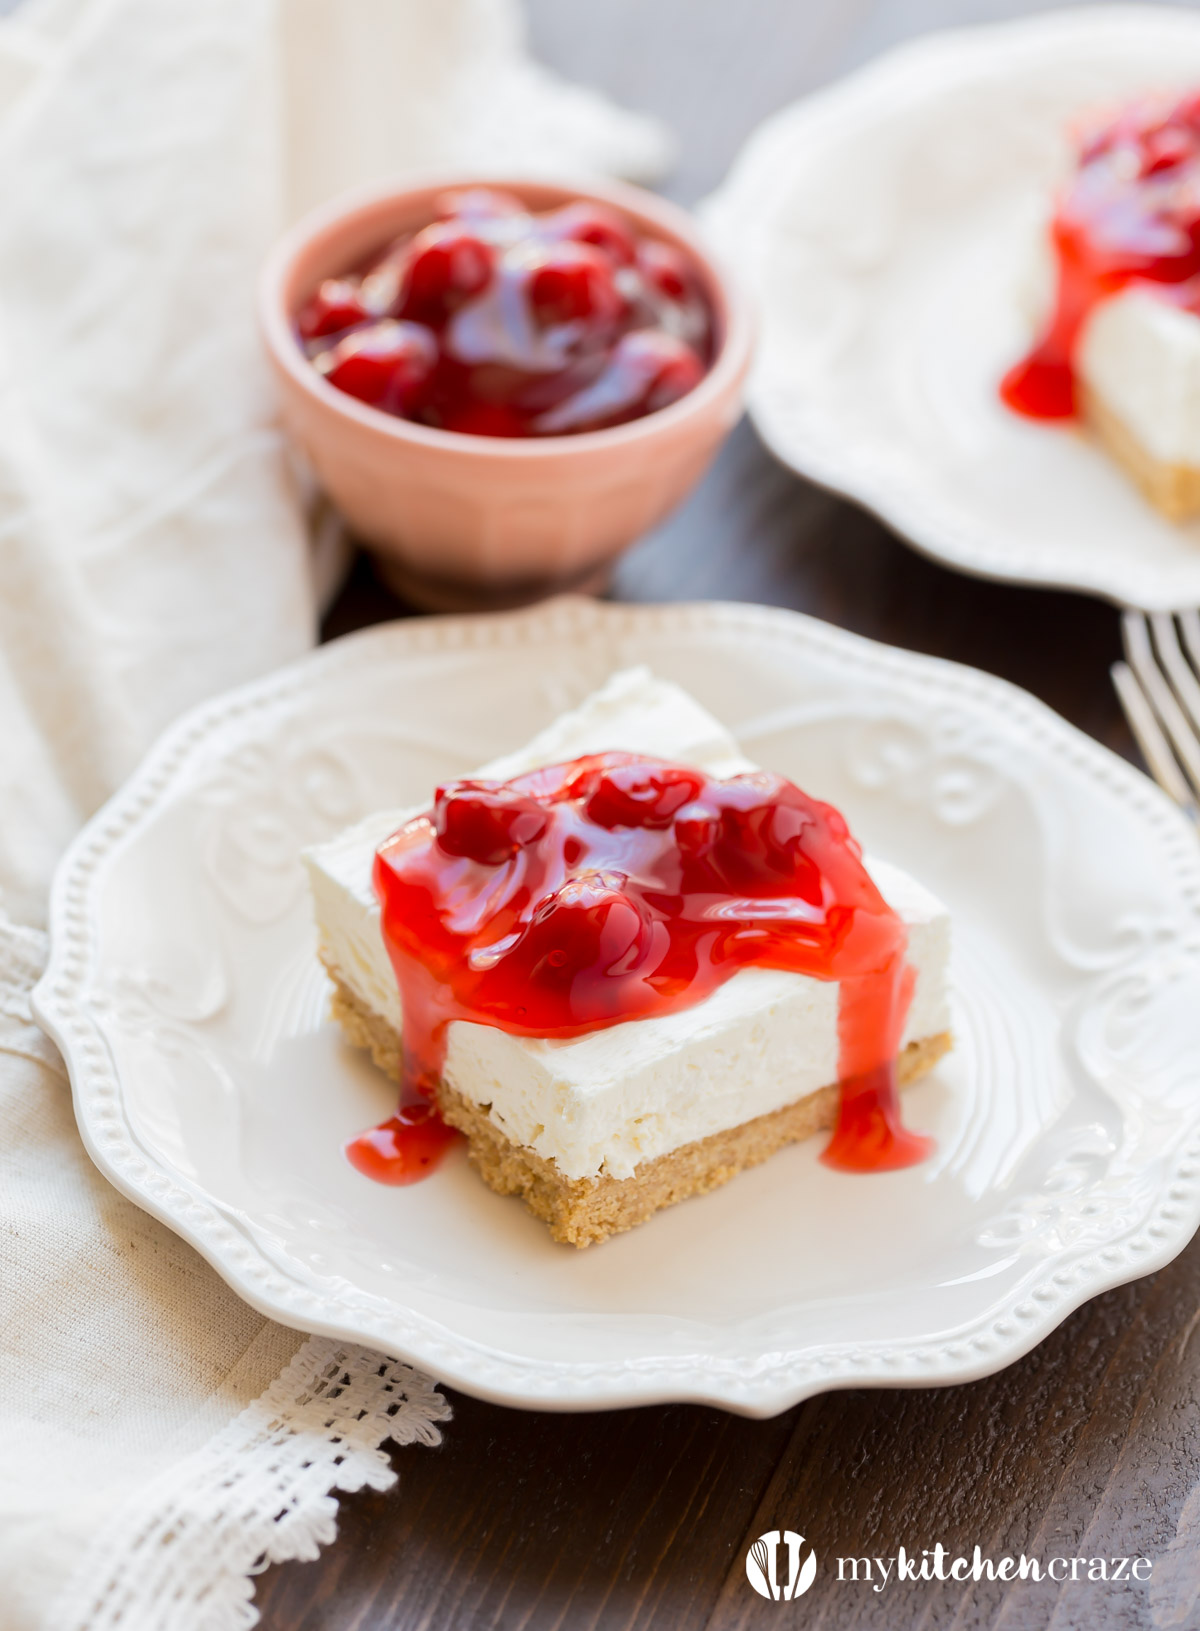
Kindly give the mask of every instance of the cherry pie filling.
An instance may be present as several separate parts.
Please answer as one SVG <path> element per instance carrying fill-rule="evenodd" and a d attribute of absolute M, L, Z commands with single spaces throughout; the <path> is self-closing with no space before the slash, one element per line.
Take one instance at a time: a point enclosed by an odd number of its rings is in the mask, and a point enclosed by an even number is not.
<path fill-rule="evenodd" d="M 677 401 L 699 383 L 710 365 L 714 342 L 712 313 L 695 266 L 676 246 L 638 234 L 620 213 L 602 204 L 580 200 L 539 214 L 498 189 L 470 188 L 447 194 L 439 202 L 438 220 L 395 242 L 358 271 L 325 280 L 297 315 L 298 337 L 312 365 L 331 385 L 385 412 L 442 430 L 501 437 L 545 437 L 602 429 L 637 419 Z"/>
<path fill-rule="evenodd" d="M 534 771 L 505 782 L 465 780 L 439 787 L 431 810 L 412 819 L 378 850 L 373 871 L 384 938 L 398 981 L 403 1011 L 401 1108 L 391 1120 L 351 1142 L 347 1153 L 359 1169 L 384 1182 L 403 1183 L 426 1175 L 455 1136 L 433 1108 L 452 1020 L 472 1020 L 519 1036 L 565 1038 L 697 1005 L 742 967 L 765 966 L 838 982 L 839 1116 L 823 1160 L 845 1171 L 887 1170 L 921 1161 L 933 1143 L 903 1128 L 894 1069 L 914 985 L 904 924 L 876 890 L 841 814 L 775 774 L 758 771 L 720 780 L 690 767 L 626 753 L 604 753 Z"/>

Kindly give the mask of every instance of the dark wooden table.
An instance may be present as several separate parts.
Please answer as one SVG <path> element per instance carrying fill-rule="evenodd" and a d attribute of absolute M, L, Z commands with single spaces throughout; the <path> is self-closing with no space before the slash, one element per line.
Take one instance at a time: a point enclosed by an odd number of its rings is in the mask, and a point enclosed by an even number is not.
<path fill-rule="evenodd" d="M 256 1599 L 267 1631 L 452 1631 L 496 1627 L 567 1631 L 801 1625 L 844 1631 L 932 1628 L 1099 1631 L 1130 1627 L 1200 1626 L 1200 1259 L 1200 1238 L 1167 1270 L 1090 1302 L 1027 1358 L 988 1380 L 947 1390 L 827 1394 L 762 1424 L 691 1406 L 575 1416 L 513 1412 L 451 1394 L 455 1412 L 441 1448 L 398 1451 L 399 1488 L 342 1500 L 338 1542 L 317 1563 L 274 1568 L 260 1580 Z M 1119 648 L 1116 611 L 1092 599 L 972 581 L 922 559 L 873 518 L 780 469 L 743 424 L 690 504 L 621 563 L 613 592 L 620 600 L 731 599 L 793 607 L 881 640 L 980 666 L 1024 686 L 1117 752 L 1135 756 L 1107 676 Z M 1040 8 L 991 0 L 532 0 L 532 39 L 545 61 L 667 119 L 682 137 L 683 158 L 669 191 L 689 203 L 718 183 L 748 130 L 774 108 L 922 28 L 990 19 Z M 800 1529 L 822 1557 L 893 1554 L 942 1541 L 951 1553 L 1151 1556 L 1157 1595 L 1138 1583 L 892 1584 L 880 1595 L 821 1570 L 811 1591 L 794 1605 L 763 1601 L 747 1586 L 743 1557 L 752 1538 L 773 1527 Z M 328 635 L 407 613 L 360 563 L 328 621 Z"/>

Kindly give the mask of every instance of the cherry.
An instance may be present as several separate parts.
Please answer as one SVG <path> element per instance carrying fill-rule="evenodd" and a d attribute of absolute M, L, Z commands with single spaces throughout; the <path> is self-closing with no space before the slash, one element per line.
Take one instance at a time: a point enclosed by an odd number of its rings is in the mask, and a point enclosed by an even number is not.
<path fill-rule="evenodd" d="M 613 1001 L 612 984 L 618 977 L 636 972 L 666 937 L 661 924 L 653 925 L 625 889 L 628 881 L 623 873 L 605 870 L 579 873 L 539 904 L 526 931 L 524 952 L 529 961 L 529 979 L 570 987 L 574 1001 L 589 1010 Z M 597 982 L 589 994 L 587 987 L 590 981 Z"/>
<path fill-rule="evenodd" d="M 528 288 L 529 303 L 538 322 L 546 328 L 579 320 L 597 328 L 612 325 L 625 313 L 626 303 L 613 281 L 611 264 L 603 252 L 584 244 L 564 243 L 548 248 L 530 276 Z"/>
<path fill-rule="evenodd" d="M 397 315 L 401 287 L 407 267 L 409 256 L 407 243 L 394 246 L 372 265 L 362 278 L 360 296 L 363 305 L 373 318 Z"/>
<path fill-rule="evenodd" d="M 600 774 L 610 768 L 635 762 L 635 755 L 615 751 L 583 755 L 567 765 L 529 774 L 526 780 L 532 788 L 537 777 L 537 789 L 542 796 L 558 795 L 567 799 L 585 801 L 596 787 Z"/>
<path fill-rule="evenodd" d="M 399 412 L 413 406 L 438 363 L 436 341 L 428 329 L 414 323 L 385 319 L 354 330 L 314 359 L 314 365 L 330 384 L 366 403 Z"/>
<path fill-rule="evenodd" d="M 433 819 L 438 845 L 445 853 L 470 859 L 484 865 L 499 865 L 515 856 L 520 848 L 541 838 L 549 821 L 545 811 L 535 799 L 507 785 L 460 781 L 436 789 Z"/>
<path fill-rule="evenodd" d="M 804 852 L 805 838 L 819 822 L 819 808 L 781 777 L 765 772 L 755 772 L 733 778 L 721 787 L 721 832 L 717 847 L 722 868 L 730 877 L 751 880 L 766 873 L 789 877 L 794 894 L 820 904 L 820 875 Z"/>
<path fill-rule="evenodd" d="M 612 365 L 624 382 L 623 396 L 630 406 L 638 405 L 644 413 L 666 406 L 691 390 L 703 376 L 704 368 L 698 356 L 685 342 L 659 330 L 635 330 L 623 336 L 614 349 Z"/>
<path fill-rule="evenodd" d="M 511 405 L 468 399 L 438 410 L 435 422 L 439 428 L 461 434 L 501 437 L 522 437 L 528 434 L 527 422 L 521 413 Z"/>
<path fill-rule="evenodd" d="M 400 308 L 402 316 L 434 318 L 445 315 L 484 290 L 492 278 L 494 268 L 491 249 L 468 227 L 457 220 L 435 223 L 416 234 L 412 241 L 400 295 Z"/>
<path fill-rule="evenodd" d="M 595 824 L 606 829 L 621 827 L 664 828 L 669 826 L 677 812 L 697 799 L 702 789 L 703 779 L 699 773 L 678 767 L 634 762 L 600 771 L 584 806 L 585 815 Z"/>
<path fill-rule="evenodd" d="M 677 812 L 674 822 L 674 833 L 676 844 L 684 861 L 694 864 L 706 859 L 721 835 L 721 817 L 719 812 L 706 802 L 688 802 Z"/>
<path fill-rule="evenodd" d="M 1081 147 L 1079 156 L 1082 167 L 1093 163 L 1110 151 L 1113 144 L 1113 132 L 1109 129 L 1103 129 L 1088 136 Z"/>
<path fill-rule="evenodd" d="M 601 250 L 608 260 L 616 266 L 633 265 L 636 251 L 634 238 L 623 218 L 614 210 L 604 205 L 580 200 L 562 207 L 543 218 L 542 229 L 544 236 L 553 240 L 566 240 L 589 245 Z"/>
<path fill-rule="evenodd" d="M 344 278 L 332 278 L 322 281 L 317 291 L 301 309 L 297 321 L 302 338 L 309 340 L 325 337 L 367 320 L 370 314 L 362 303 L 359 286 L 356 281 Z"/>
<path fill-rule="evenodd" d="M 762 853 L 777 843 L 777 818 L 783 818 L 785 831 L 798 826 L 791 818 L 799 813 L 790 795 L 791 790 L 783 777 L 767 771 L 755 771 L 732 777 L 721 785 L 720 794 L 721 819 L 724 830 L 735 838 L 739 847 L 749 852 Z"/>
<path fill-rule="evenodd" d="M 690 391 L 704 375 L 704 366 L 689 345 L 662 331 L 642 329 L 625 333 L 613 348 L 603 370 L 590 384 L 534 420 L 534 428 L 546 435 L 614 425 L 669 405 Z"/>
<path fill-rule="evenodd" d="M 704 364 L 694 350 L 684 342 L 660 331 L 648 330 L 635 332 L 625 337 L 626 357 L 635 358 L 644 368 L 654 364 L 651 381 L 643 399 L 645 412 L 655 412 L 680 399 L 698 385 L 705 372 Z"/>
<path fill-rule="evenodd" d="M 1195 149 L 1195 139 L 1188 133 L 1178 128 L 1167 127 L 1150 133 L 1143 143 L 1141 171 L 1143 176 L 1152 176 L 1174 168 L 1191 156 Z"/>
<path fill-rule="evenodd" d="M 645 282 L 660 294 L 673 302 L 680 303 L 686 299 L 691 290 L 691 272 L 685 257 L 676 248 L 657 240 L 646 240 L 638 247 L 637 258 L 638 268 Z"/>
<path fill-rule="evenodd" d="M 1176 105 L 1171 116 L 1172 121 L 1189 127 L 1200 135 L 1200 92 L 1194 92 L 1183 97 Z"/>

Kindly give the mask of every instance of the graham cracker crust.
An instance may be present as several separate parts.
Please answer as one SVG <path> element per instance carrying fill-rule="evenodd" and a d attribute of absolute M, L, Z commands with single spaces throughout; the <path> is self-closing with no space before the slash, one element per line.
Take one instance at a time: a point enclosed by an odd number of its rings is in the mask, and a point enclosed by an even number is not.
<path fill-rule="evenodd" d="M 1131 477 L 1151 504 L 1169 520 L 1180 523 L 1200 512 L 1200 468 L 1189 465 L 1167 463 L 1156 458 L 1096 392 L 1081 384 L 1083 417 L 1104 447 Z"/>
<path fill-rule="evenodd" d="M 642 1223 L 657 1210 L 723 1185 L 744 1169 L 759 1164 L 782 1147 L 833 1128 L 837 1115 L 839 1087 L 835 1082 L 781 1108 L 643 1163 L 629 1179 L 604 1176 L 571 1180 L 560 1174 L 553 1161 L 514 1143 L 489 1119 L 490 1106 L 475 1104 L 443 1083 L 438 1092 L 438 1108 L 446 1121 L 467 1135 L 469 1158 L 489 1187 L 501 1194 L 519 1196 L 534 1215 L 546 1223 L 554 1241 L 582 1248 Z M 400 1035 L 385 1021 L 369 1010 L 327 964 L 335 988 L 330 1009 L 350 1042 L 369 1051 L 377 1067 L 399 1079 Z M 949 1031 L 910 1043 L 900 1054 L 896 1067 L 900 1085 L 905 1088 L 932 1068 L 953 1044 Z"/>

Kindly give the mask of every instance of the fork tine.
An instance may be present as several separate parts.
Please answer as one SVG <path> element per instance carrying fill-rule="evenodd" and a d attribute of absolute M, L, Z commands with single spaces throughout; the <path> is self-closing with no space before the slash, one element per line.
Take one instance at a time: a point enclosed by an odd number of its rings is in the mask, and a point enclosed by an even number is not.
<path fill-rule="evenodd" d="M 1200 731 L 1200 684 L 1181 647 L 1174 620 L 1170 614 L 1160 612 L 1151 615 L 1150 622 L 1158 655 L 1176 696 L 1195 731 Z"/>
<path fill-rule="evenodd" d="M 1200 811 L 1154 713 L 1129 665 L 1119 661 L 1112 664 L 1110 671 L 1116 691 L 1132 733 L 1155 780 L 1184 810 L 1193 820 L 1200 820 Z"/>
<path fill-rule="evenodd" d="M 1147 621 L 1143 613 L 1128 611 L 1122 615 L 1122 635 L 1128 661 L 1144 695 L 1158 717 L 1192 786 L 1193 799 L 1200 796 L 1200 740 L 1159 668 L 1152 649 Z"/>
<path fill-rule="evenodd" d="M 1178 614 L 1178 622 L 1189 657 L 1194 668 L 1200 672 L 1200 611 L 1190 608 Z"/>

